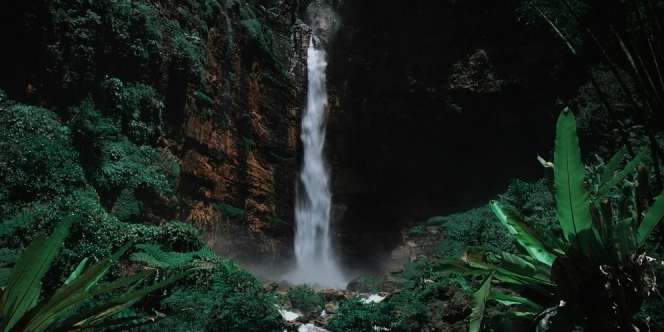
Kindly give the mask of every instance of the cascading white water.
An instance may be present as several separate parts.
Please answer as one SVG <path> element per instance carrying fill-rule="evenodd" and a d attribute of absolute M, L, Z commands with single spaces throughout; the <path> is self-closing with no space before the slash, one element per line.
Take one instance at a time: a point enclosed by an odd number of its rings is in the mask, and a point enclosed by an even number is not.
<path fill-rule="evenodd" d="M 301 124 L 301 138 L 303 145 L 303 165 L 299 177 L 301 185 L 298 189 L 295 214 L 296 222 L 295 251 L 297 263 L 297 269 L 290 273 L 287 279 L 293 283 L 315 285 L 323 287 L 342 288 L 346 287 L 346 280 L 334 257 L 330 237 L 330 222 L 331 194 L 329 186 L 329 173 L 324 156 L 325 130 L 325 114 L 328 97 L 326 87 L 326 51 L 317 47 L 315 37 L 312 36 L 309 44 L 307 61 L 308 79 L 307 105 Z"/>

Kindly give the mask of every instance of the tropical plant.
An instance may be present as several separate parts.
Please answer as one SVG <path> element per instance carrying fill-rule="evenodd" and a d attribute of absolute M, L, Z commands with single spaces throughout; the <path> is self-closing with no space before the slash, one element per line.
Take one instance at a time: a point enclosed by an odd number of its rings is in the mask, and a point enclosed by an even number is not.
<path fill-rule="evenodd" d="M 585 175 L 576 130 L 575 116 L 566 108 L 558 119 L 553 165 L 557 219 L 563 234 L 562 238 L 541 236 L 525 223 L 518 212 L 493 200 L 489 205 L 496 216 L 525 252 L 521 254 L 467 251 L 459 261 L 444 264 L 447 272 L 486 276 L 482 285 L 474 295 L 469 327 L 471 332 L 475 332 L 481 329 L 486 301 L 493 300 L 505 305 L 519 307 L 513 315 L 530 318 L 541 329 L 566 322 L 583 327 L 588 331 L 627 331 L 635 329 L 634 315 L 639 311 L 644 298 L 648 296 L 654 287 L 647 276 L 647 267 L 654 261 L 645 251 L 646 240 L 664 216 L 664 193 L 653 201 L 643 196 L 629 209 L 617 208 L 611 195 L 611 189 L 633 174 L 646 155 L 643 151 L 618 172 L 625 151 L 619 151 L 604 168 L 598 185 L 593 186 L 590 194 L 585 187 Z M 520 292 L 524 297 L 492 288 L 494 281 Z M 647 185 L 647 180 L 632 187 L 636 195 L 645 191 L 640 189 Z"/>
<path fill-rule="evenodd" d="M 3 285 L 0 303 L 0 328 L 3 332 L 18 331 L 36 332 L 41 331 L 68 331 L 106 327 L 125 328 L 147 322 L 140 317 L 131 317 L 113 318 L 114 315 L 128 308 L 141 298 L 178 280 L 182 275 L 175 275 L 150 285 L 145 284 L 155 272 L 151 269 L 104 283 L 99 283 L 116 261 L 130 248 L 131 244 L 125 245 L 114 254 L 88 267 L 88 259 L 83 259 L 66 280 L 62 286 L 49 296 L 42 294 L 42 280 L 60 251 L 69 232 L 71 221 L 63 221 L 55 229 L 51 236 L 42 235 L 36 238 L 18 258 L 13 268 L 3 268 L 0 272 L 5 275 L 0 279 L 8 281 Z"/>
<path fill-rule="evenodd" d="M 608 23 L 592 24 L 587 13 L 608 12 L 612 11 L 597 7 L 608 5 L 604 2 L 598 1 L 558 0 L 529 0 L 524 2 L 526 6 L 537 13 L 551 28 L 564 43 L 566 47 L 577 60 L 582 61 L 582 57 L 574 41 L 576 33 L 570 33 L 569 26 L 575 26 L 575 32 L 581 32 L 598 53 L 602 62 L 606 66 L 624 99 L 634 113 L 632 117 L 644 127 L 652 159 L 658 189 L 664 189 L 664 179 L 660 164 L 663 156 L 656 134 L 662 130 L 653 124 L 660 120 L 664 109 L 664 67 L 661 60 L 664 55 L 664 26 L 661 20 L 664 7 L 661 1 L 655 0 L 614 1 L 624 13 L 623 22 L 608 21 Z M 630 140 L 616 107 L 610 101 L 610 94 L 597 76 L 591 71 L 589 75 L 592 85 L 615 128 L 618 129 L 622 141 L 630 154 L 635 155 Z M 605 32 L 603 37 L 600 32 Z"/>

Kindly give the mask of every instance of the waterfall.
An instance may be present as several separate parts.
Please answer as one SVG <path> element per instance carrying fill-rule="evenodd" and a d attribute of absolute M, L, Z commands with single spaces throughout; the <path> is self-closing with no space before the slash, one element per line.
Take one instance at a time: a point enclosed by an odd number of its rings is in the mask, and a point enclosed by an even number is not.
<path fill-rule="evenodd" d="M 342 288 L 346 287 L 346 280 L 335 259 L 331 245 L 330 227 L 331 194 L 329 186 L 329 172 L 324 155 L 325 131 L 325 115 L 328 97 L 326 87 L 326 52 L 322 49 L 317 47 L 317 40 L 312 36 L 309 43 L 307 57 L 308 79 L 307 103 L 301 124 L 301 140 L 303 144 L 303 164 L 299 176 L 300 184 L 298 188 L 295 208 L 296 228 L 295 242 L 294 246 L 297 264 L 296 270 L 290 273 L 288 278 L 292 283 L 315 285 L 323 287 Z"/>

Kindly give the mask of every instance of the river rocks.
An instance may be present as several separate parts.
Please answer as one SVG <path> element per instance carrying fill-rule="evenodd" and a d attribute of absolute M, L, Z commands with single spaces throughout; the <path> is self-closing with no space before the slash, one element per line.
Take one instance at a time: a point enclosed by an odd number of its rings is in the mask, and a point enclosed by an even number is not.
<path fill-rule="evenodd" d="M 325 301 L 330 302 L 336 302 L 344 300 L 351 297 L 354 293 L 353 292 L 348 290 L 332 289 L 324 289 L 318 292 L 324 297 Z"/>
<path fill-rule="evenodd" d="M 278 290 L 280 286 L 280 284 L 276 282 L 268 282 L 270 283 L 266 283 L 263 285 L 263 289 L 267 292 L 274 292 Z"/>
<path fill-rule="evenodd" d="M 338 306 L 337 304 L 333 303 L 327 303 L 325 306 L 325 313 L 328 314 L 334 314 L 337 312 Z"/>

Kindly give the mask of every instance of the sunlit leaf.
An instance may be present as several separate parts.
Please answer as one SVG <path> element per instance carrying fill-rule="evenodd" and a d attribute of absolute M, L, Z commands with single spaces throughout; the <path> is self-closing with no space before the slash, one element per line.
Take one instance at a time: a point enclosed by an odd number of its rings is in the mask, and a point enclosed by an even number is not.
<path fill-rule="evenodd" d="M 598 256 L 597 249 L 598 240 L 592 225 L 592 219 L 589 206 L 588 194 L 584 187 L 584 166 L 582 162 L 577 133 L 575 117 L 567 107 L 559 116 L 557 124 L 554 158 L 555 195 L 558 218 L 564 235 L 569 243 L 578 246 L 583 253 L 590 257 Z"/>
<path fill-rule="evenodd" d="M 492 201 L 490 204 L 491 209 L 499 220 L 516 239 L 519 244 L 533 257 L 539 261 L 550 266 L 551 266 L 556 258 L 556 256 L 549 252 L 536 233 L 521 220 L 516 216 L 506 211 L 501 207 L 500 203 L 496 201 Z"/>
<path fill-rule="evenodd" d="M 491 282 L 493 278 L 493 274 L 490 274 L 484 281 L 479 289 L 474 293 L 471 306 L 472 310 L 469 319 L 469 332 L 479 332 L 482 325 L 482 321 L 484 317 L 486 305 L 486 301 L 487 301 L 491 292 Z"/>

